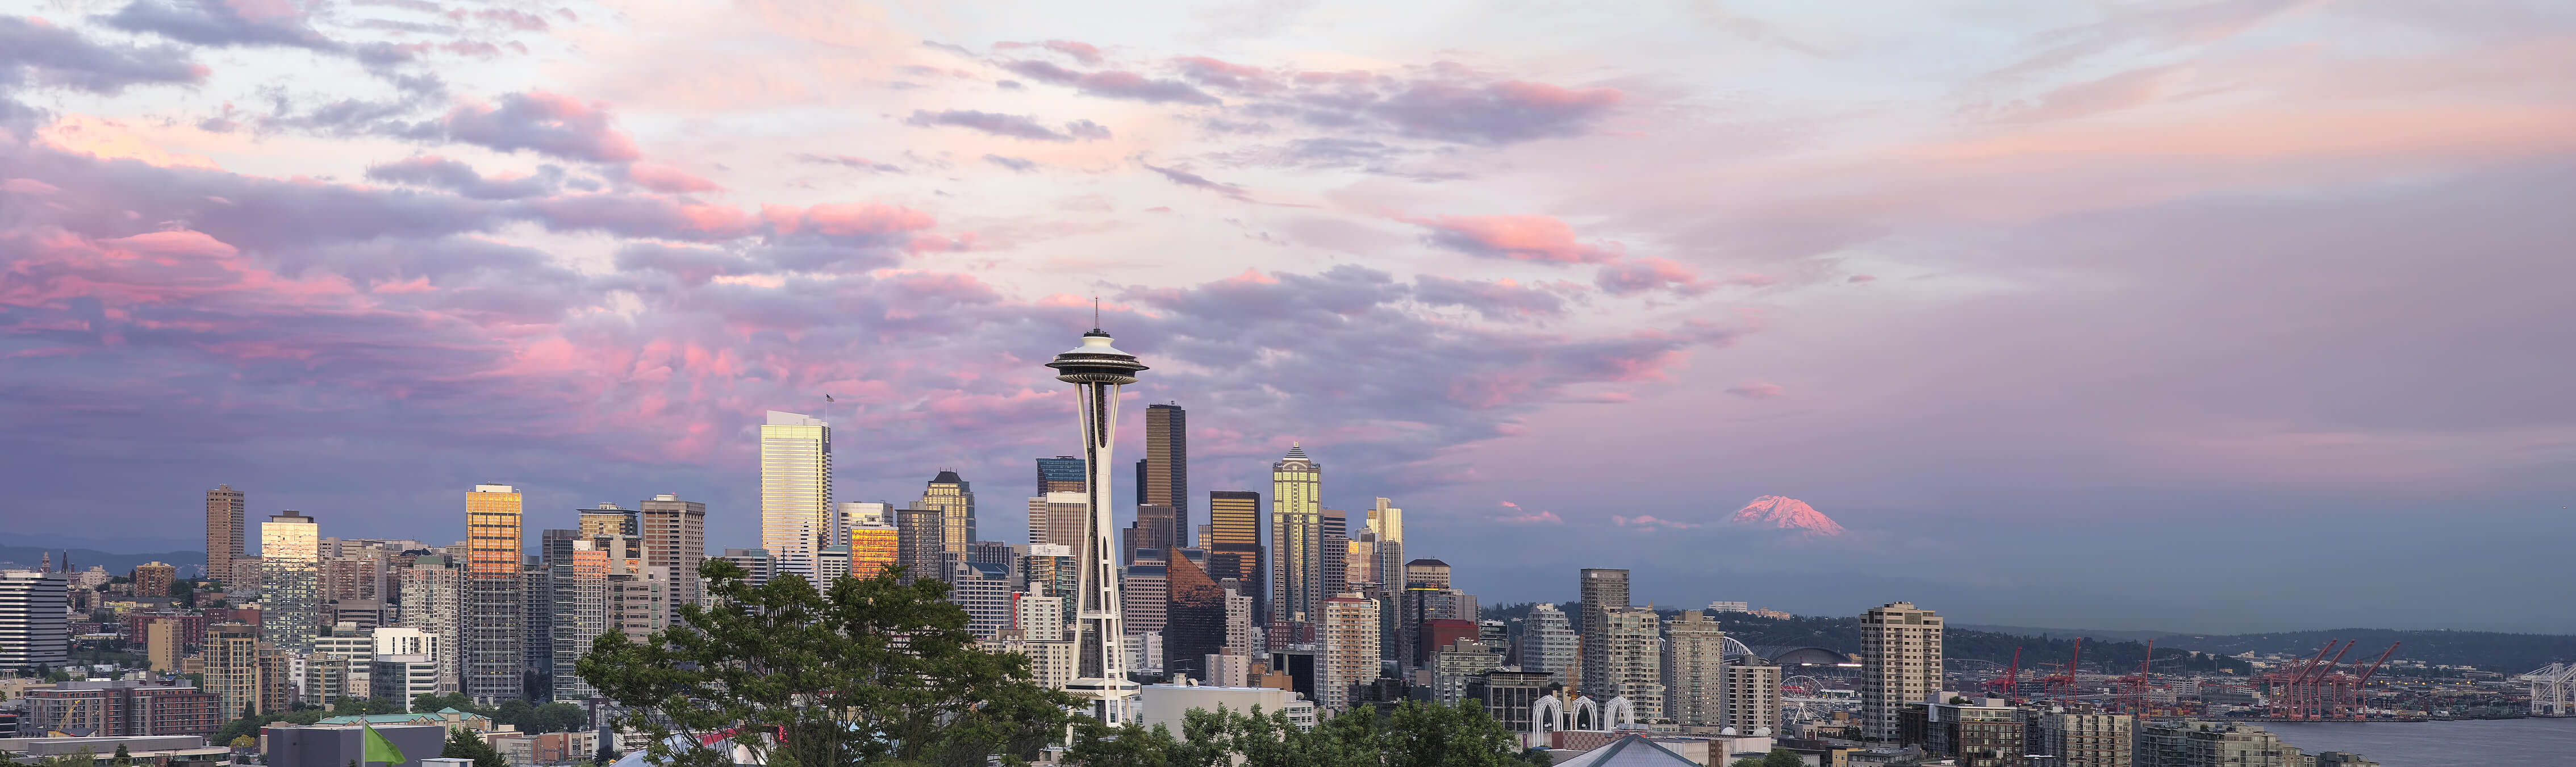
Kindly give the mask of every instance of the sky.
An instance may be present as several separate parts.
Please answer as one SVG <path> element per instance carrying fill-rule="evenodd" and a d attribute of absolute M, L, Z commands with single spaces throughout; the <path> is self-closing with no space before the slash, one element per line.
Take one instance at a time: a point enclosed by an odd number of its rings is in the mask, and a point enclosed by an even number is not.
<path fill-rule="evenodd" d="M 837 423 L 839 499 L 910 501 L 943 468 L 974 482 L 984 538 L 1022 541 L 1035 457 L 1075 452 L 1071 391 L 1041 365 L 1097 322 L 1151 367 L 1130 390 L 1119 460 L 1141 457 L 1141 404 L 1174 400 L 1190 410 L 1191 490 L 1267 489 L 1266 467 L 1295 441 L 1324 466 L 1327 507 L 1361 510 L 1383 495 L 1406 509 L 1410 554 L 1444 559 L 1485 603 L 1572 600 L 1577 567 L 1629 567 L 1637 602 L 1689 608 L 1718 598 L 1819 615 L 1907 599 L 1968 623 L 2206 632 L 2374 626 L 2576 632 L 2549 545 L 2576 531 L 2576 6 L 2504 0 L 1465 3 L 455 2 L 451 0 L 32 0 L 0 9 L 0 518 L 0 536 L 186 546 L 200 541 L 204 489 L 243 488 L 254 517 L 299 508 L 336 536 L 461 540 L 463 492 L 485 481 L 524 487 L 534 528 L 571 526 L 575 507 L 675 493 L 709 503 L 711 548 L 757 543 L 756 429 L 767 409 L 812 413 Z M 1729 520 L 1757 496 L 1798 498 L 1845 529 L 1829 536 Z"/>

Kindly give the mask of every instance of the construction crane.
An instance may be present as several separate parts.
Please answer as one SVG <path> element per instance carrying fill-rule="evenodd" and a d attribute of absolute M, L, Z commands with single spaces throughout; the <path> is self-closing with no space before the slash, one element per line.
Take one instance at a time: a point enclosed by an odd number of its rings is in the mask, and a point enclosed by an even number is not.
<path fill-rule="evenodd" d="M 2366 684 L 2389 658 L 2401 643 L 2393 642 L 2382 655 L 2361 672 L 2351 684 L 2349 698 L 2351 717 L 2356 720 L 2364 718 L 2362 700 L 2363 690 Z"/>
<path fill-rule="evenodd" d="M 2077 693 L 2077 670 L 2079 666 L 2083 637 L 2078 637 L 2073 640 L 2073 652 L 2063 673 L 2042 678 L 2042 695 L 2063 698 L 2073 698 Z"/>
<path fill-rule="evenodd" d="M 2022 648 L 2016 647 L 2006 674 L 2001 679 L 1989 680 L 1983 684 L 1986 690 L 1990 692 L 1997 692 L 1999 687 L 2002 695 L 2008 699 L 2012 697 L 2017 693 L 2018 661 Z"/>

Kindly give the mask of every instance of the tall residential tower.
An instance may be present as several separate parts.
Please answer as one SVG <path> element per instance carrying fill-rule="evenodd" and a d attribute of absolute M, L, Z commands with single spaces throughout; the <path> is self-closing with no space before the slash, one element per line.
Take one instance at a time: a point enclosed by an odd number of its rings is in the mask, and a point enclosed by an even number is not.
<path fill-rule="evenodd" d="M 289 509 L 269 518 L 261 527 L 262 560 L 261 639 L 279 648 L 301 652 L 310 647 L 313 638 L 323 632 L 318 528 L 313 518 Z"/>
<path fill-rule="evenodd" d="M 1870 740 L 1891 740 L 1899 736 L 1899 717 L 1905 704 L 1923 701 L 1925 695 L 1942 690 L 1944 660 L 1942 620 L 1935 612 L 1901 601 L 1868 610 L 1860 619 L 1862 671 L 1863 737 Z"/>
<path fill-rule="evenodd" d="M 481 705 L 496 705 L 503 700 L 525 697 L 524 579 L 522 575 L 523 522 L 521 493 L 511 485 L 480 484 L 466 495 L 468 546 L 464 589 L 463 652 L 464 692 Z"/>
<path fill-rule="evenodd" d="M 206 492 L 206 541 L 207 563 L 203 577 L 226 581 L 233 580 L 233 560 L 243 556 L 246 530 L 246 494 L 225 484 Z M 227 587 L 238 585 L 227 582 Z"/>
<path fill-rule="evenodd" d="M 1582 569 L 1580 573 L 1579 590 L 1581 621 L 1579 628 L 1581 635 L 1581 692 L 1601 701 L 1614 696 L 1616 681 L 1611 673 L 1609 611 L 1630 607 L 1629 571 L 1624 569 Z"/>

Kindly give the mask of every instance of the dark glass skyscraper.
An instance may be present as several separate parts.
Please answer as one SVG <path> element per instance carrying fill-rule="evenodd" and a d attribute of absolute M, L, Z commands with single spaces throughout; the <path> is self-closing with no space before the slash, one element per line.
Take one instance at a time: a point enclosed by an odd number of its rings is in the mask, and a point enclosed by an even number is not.
<path fill-rule="evenodd" d="M 1268 568 L 1261 540 L 1261 495 L 1252 491 L 1211 491 L 1209 538 L 1205 543 L 1210 553 L 1208 573 L 1212 580 L 1234 579 L 1244 585 L 1243 593 L 1255 600 L 1254 613 L 1256 624 L 1266 624 L 1269 613 Z"/>
<path fill-rule="evenodd" d="M 1204 549 L 1189 548 L 1175 550 L 1166 565 L 1167 606 L 1163 628 L 1164 668 L 1167 674 L 1186 674 L 1195 679 L 1206 680 L 1205 656 L 1219 653 L 1225 646 L 1227 637 L 1225 592 L 1205 570 L 1213 557 Z"/>
<path fill-rule="evenodd" d="M 1169 536 L 1158 534 L 1157 538 L 1168 541 L 1166 549 L 1192 546 L 1190 527 L 1191 513 L 1188 506 L 1186 411 L 1176 403 L 1149 404 L 1146 414 L 1146 450 L 1137 495 L 1139 505 L 1155 505 L 1168 508 Z"/>
<path fill-rule="evenodd" d="M 1036 495 L 1041 496 L 1051 492 L 1066 492 L 1079 493 L 1084 492 L 1086 484 L 1086 472 L 1083 459 L 1073 456 L 1058 456 L 1050 458 L 1036 458 Z"/>

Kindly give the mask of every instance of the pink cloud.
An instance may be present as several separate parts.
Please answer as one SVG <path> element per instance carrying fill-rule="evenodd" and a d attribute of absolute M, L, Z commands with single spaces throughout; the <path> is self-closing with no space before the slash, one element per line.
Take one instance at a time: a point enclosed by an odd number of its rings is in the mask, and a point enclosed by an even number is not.
<path fill-rule="evenodd" d="M 839 236 L 886 235 L 927 229 L 935 225 L 935 219 L 927 213 L 903 207 L 876 203 L 822 204 L 802 209 L 785 205 L 763 205 L 761 215 L 779 233 L 813 232 Z"/>
<path fill-rule="evenodd" d="M 1702 294 L 1716 285 L 1699 277 L 1696 271 L 1680 263 L 1658 257 L 1644 257 L 1603 264 L 1597 276 L 1596 284 L 1611 295 L 1627 295 L 1663 289 L 1685 296 Z M 1763 284 L 1736 281 L 1745 275 L 1731 276 L 1725 284 Z M 1751 277 L 1767 279 L 1758 274 Z"/>
<path fill-rule="evenodd" d="M 649 189 L 665 193 L 678 193 L 720 191 L 724 188 L 709 180 L 666 165 L 640 163 L 627 167 L 628 178 Z"/>
<path fill-rule="evenodd" d="M 1497 515 L 1496 521 L 1508 524 L 1562 524 L 1563 520 L 1550 510 L 1529 511 L 1512 502 L 1503 501 L 1499 504 L 1505 510 Z"/>
<path fill-rule="evenodd" d="M 507 152 L 524 149 L 569 159 L 605 162 L 635 161 L 641 154 L 629 136 L 611 126 L 613 119 L 606 102 L 588 101 L 541 90 L 503 95 L 498 106 L 476 102 L 458 105 L 443 120 L 452 139 Z"/>
<path fill-rule="evenodd" d="M 1755 399 L 1765 399 L 1783 396 L 1784 391 L 1783 387 L 1777 384 L 1765 382 L 1750 382 L 1725 389 L 1727 393 L 1743 397 Z"/>
<path fill-rule="evenodd" d="M 1426 218 L 1396 218 L 1431 229 L 1426 238 L 1433 244 L 1477 256 L 1567 264 L 1608 262 L 1619 258 L 1619 247 L 1614 243 L 1607 246 L 1580 242 L 1569 224 L 1551 216 L 1535 214 L 1506 214 L 1502 215 L 1445 215 Z"/>
<path fill-rule="evenodd" d="M 1847 278 L 1846 282 L 1856 284 L 1873 282 L 1879 279 L 1872 275 L 1861 274 L 1859 275 L 1853 275 Z"/>

